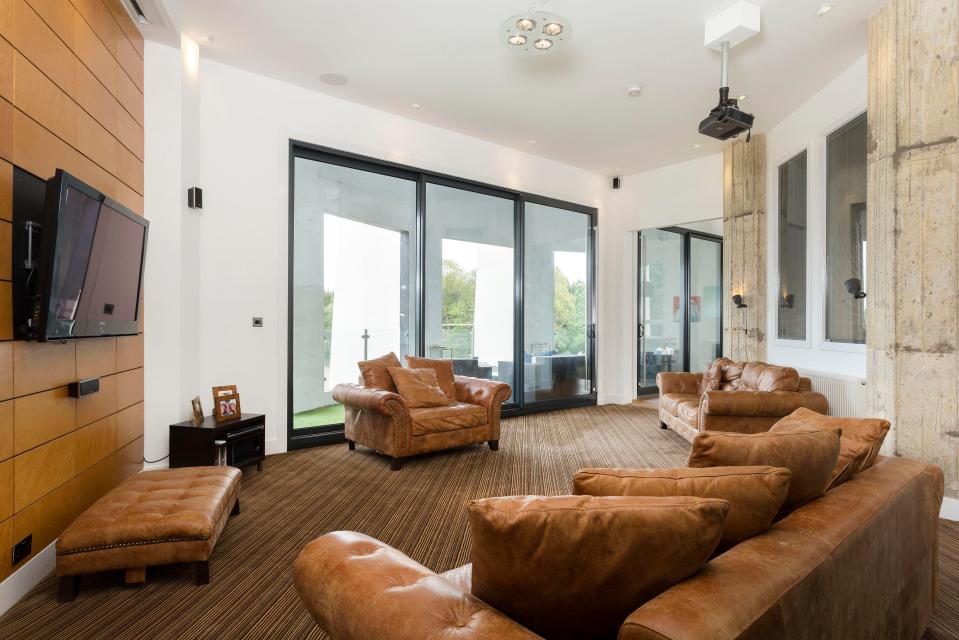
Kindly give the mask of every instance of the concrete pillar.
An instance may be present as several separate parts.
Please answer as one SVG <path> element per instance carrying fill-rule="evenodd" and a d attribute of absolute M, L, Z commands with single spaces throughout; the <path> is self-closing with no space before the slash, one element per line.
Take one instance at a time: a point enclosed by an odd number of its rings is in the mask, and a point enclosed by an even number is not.
<path fill-rule="evenodd" d="M 897 454 L 939 465 L 945 472 L 946 496 L 959 497 L 959 307 L 959 96 L 959 0 L 890 0 L 870 18 L 868 65 L 868 250 L 867 365 L 869 414 L 887 417 L 894 427 L 890 437 Z"/>
<path fill-rule="evenodd" d="M 724 355 L 736 361 L 760 361 L 766 358 L 766 197 L 766 140 L 764 134 L 757 134 L 747 143 L 743 137 L 726 146 L 724 153 L 724 202 L 723 309 Z M 741 294 L 747 307 L 741 310 L 731 303 L 731 296 L 735 294 Z"/>

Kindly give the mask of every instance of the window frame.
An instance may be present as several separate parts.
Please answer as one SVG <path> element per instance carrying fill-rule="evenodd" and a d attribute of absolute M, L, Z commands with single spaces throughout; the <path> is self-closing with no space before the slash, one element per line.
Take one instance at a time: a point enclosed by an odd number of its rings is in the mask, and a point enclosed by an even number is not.
<path fill-rule="evenodd" d="M 288 451 L 344 441 L 343 423 L 293 430 L 293 305 L 295 161 L 298 157 L 416 181 L 416 197 L 417 271 L 414 278 L 417 319 L 414 342 L 416 354 L 423 355 L 425 348 L 425 316 L 426 222 L 429 214 L 426 209 L 426 184 L 430 183 L 514 200 L 514 363 L 522 363 L 524 359 L 524 251 L 525 206 L 528 202 L 588 215 L 588 236 L 587 303 L 587 373 L 590 383 L 590 394 L 536 402 L 524 402 L 524 366 L 514 367 L 514 394 L 501 413 L 505 417 L 568 408 L 596 405 L 598 396 L 596 384 L 598 348 L 596 334 L 598 307 L 596 273 L 598 208 L 414 167 L 290 138 L 288 142 L 287 161 L 288 180 L 287 277 L 287 344 L 286 383 L 287 405 L 285 415 Z"/>
<path fill-rule="evenodd" d="M 815 274 L 812 266 L 814 257 L 811 250 L 816 241 L 817 224 L 815 207 L 809 206 L 814 203 L 815 190 L 810 171 L 814 160 L 809 145 L 803 144 L 782 155 L 774 164 L 775 168 L 772 178 L 772 194 L 776 209 L 773 222 L 770 226 L 772 231 L 768 253 L 775 270 L 773 277 L 769 279 L 770 283 L 767 300 L 771 303 L 779 300 L 781 287 L 780 274 L 780 252 L 779 248 L 780 218 L 779 213 L 780 191 L 779 170 L 783 165 L 804 153 L 806 154 L 806 203 L 805 282 L 806 291 L 804 312 L 805 318 L 805 339 L 780 338 L 778 304 L 769 306 L 772 319 L 772 330 L 770 334 L 774 345 L 784 347 L 811 350 L 813 345 L 813 335 L 818 328 L 813 326 L 813 303 Z"/>

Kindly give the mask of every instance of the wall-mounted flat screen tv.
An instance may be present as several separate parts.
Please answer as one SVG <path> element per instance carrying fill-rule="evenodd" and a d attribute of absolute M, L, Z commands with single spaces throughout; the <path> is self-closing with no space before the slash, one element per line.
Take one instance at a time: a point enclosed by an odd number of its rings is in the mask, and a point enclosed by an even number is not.
<path fill-rule="evenodd" d="M 34 316 L 37 337 L 41 342 L 91 337 L 137 335 L 148 228 L 148 221 L 59 168 L 55 176 L 47 181 Z"/>

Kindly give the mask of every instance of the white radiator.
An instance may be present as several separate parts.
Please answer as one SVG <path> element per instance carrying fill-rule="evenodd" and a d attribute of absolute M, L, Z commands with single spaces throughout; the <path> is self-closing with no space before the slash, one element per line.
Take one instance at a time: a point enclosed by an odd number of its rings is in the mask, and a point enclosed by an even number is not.
<path fill-rule="evenodd" d="M 824 394 L 829 402 L 829 415 L 852 417 L 866 417 L 866 393 L 865 380 L 860 378 L 829 373 L 806 370 L 799 370 L 801 376 L 811 378 L 812 390 Z"/>

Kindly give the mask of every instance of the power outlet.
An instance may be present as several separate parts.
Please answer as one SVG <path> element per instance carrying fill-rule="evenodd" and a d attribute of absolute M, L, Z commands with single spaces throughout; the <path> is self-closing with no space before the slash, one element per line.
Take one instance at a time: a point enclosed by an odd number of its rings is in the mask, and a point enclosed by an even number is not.
<path fill-rule="evenodd" d="M 28 556 L 29 556 L 32 550 L 32 533 L 14 545 L 12 553 L 12 564 L 16 565 Z"/>

